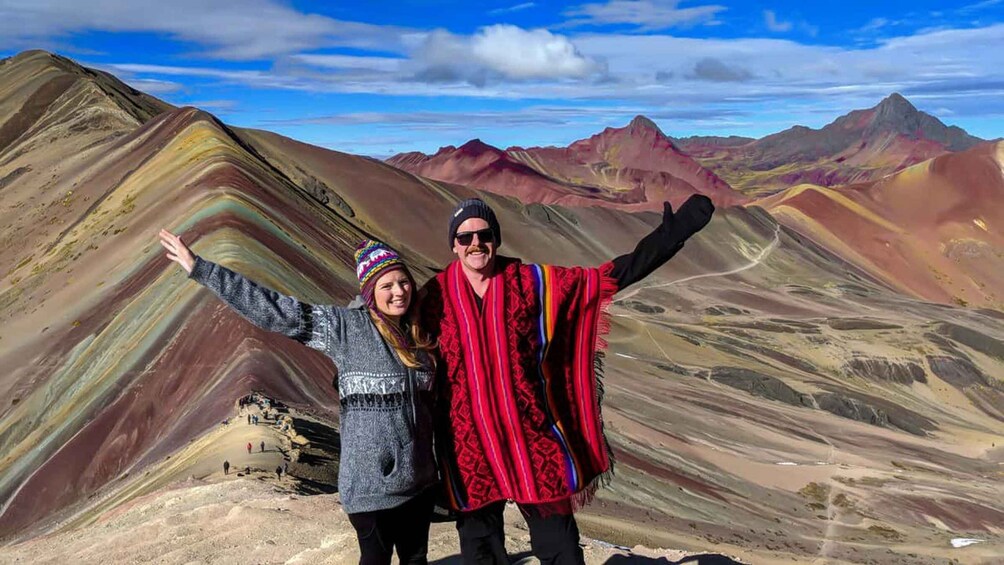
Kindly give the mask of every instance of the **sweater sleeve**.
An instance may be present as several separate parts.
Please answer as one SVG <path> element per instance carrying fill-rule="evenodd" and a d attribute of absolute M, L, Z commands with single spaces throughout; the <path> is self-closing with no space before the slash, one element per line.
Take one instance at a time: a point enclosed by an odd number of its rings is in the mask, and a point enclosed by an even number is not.
<path fill-rule="evenodd" d="M 196 256 L 195 263 L 189 277 L 209 289 L 234 310 L 257 327 L 287 336 L 312 348 L 327 352 L 332 334 L 339 335 L 337 326 L 342 317 L 333 306 L 308 304 L 260 285 L 238 273 L 220 265 Z"/>
<path fill-rule="evenodd" d="M 685 239 L 678 236 L 660 226 L 643 238 L 632 252 L 618 257 L 612 260 L 613 267 L 610 273 L 618 282 L 618 289 L 621 290 L 643 279 L 669 260 L 683 247 Z"/>

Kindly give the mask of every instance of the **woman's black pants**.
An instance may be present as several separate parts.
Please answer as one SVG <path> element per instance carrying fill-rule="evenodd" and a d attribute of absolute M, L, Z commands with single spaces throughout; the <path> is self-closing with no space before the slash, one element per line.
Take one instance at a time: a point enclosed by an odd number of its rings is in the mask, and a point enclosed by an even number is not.
<path fill-rule="evenodd" d="M 348 514 L 349 521 L 356 531 L 361 554 L 360 565 L 390 565 L 395 548 L 401 565 L 427 565 L 428 538 L 433 504 L 435 500 L 435 489 L 431 488 L 400 506 L 385 510 Z"/>

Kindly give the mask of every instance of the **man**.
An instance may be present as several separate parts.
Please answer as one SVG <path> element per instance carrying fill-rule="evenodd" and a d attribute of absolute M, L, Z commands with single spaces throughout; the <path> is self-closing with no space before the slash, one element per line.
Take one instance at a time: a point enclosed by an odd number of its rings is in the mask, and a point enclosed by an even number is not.
<path fill-rule="evenodd" d="M 426 284 L 423 317 L 440 346 L 439 392 L 442 405 L 437 446 L 448 503 L 458 512 L 457 526 L 464 563 L 509 563 L 504 545 L 503 512 L 506 500 L 515 501 L 528 524 L 533 552 L 543 564 L 584 563 L 573 511 L 585 504 L 613 468 L 600 413 L 602 388 L 597 379 L 596 364 L 601 360 L 602 334 L 610 327 L 603 310 L 617 291 L 645 277 L 677 253 L 685 241 L 709 222 L 714 208 L 709 198 L 695 194 L 674 214 L 669 203 L 665 203 L 662 224 L 638 244 L 635 251 L 595 268 L 531 265 L 497 254 L 503 235 L 493 210 L 479 198 L 460 202 L 449 222 L 449 243 L 458 258 Z"/>

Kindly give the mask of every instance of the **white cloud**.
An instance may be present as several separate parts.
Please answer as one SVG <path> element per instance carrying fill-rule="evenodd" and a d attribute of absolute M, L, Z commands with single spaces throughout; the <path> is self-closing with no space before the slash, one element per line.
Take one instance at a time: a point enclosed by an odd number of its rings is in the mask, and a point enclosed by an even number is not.
<path fill-rule="evenodd" d="M 961 13 L 967 13 L 981 10 L 995 6 L 1000 3 L 1004 0 L 985 0 L 977 3 L 964 6 L 958 10 Z"/>
<path fill-rule="evenodd" d="M 528 2 L 524 3 L 521 3 L 510 7 L 494 9 L 488 13 L 492 15 L 497 15 L 516 12 L 525 10 L 536 6 L 535 2 Z"/>
<path fill-rule="evenodd" d="M 160 95 L 170 93 L 177 92 L 183 89 L 183 85 L 177 82 L 154 79 L 142 78 L 131 78 L 124 81 L 134 88 L 143 92 L 154 95 Z"/>
<path fill-rule="evenodd" d="M 783 22 L 777 19 L 775 12 L 771 10 L 763 10 L 766 25 L 769 30 L 773 32 L 786 32 L 791 30 L 794 25 L 790 22 Z"/>
<path fill-rule="evenodd" d="M 108 72 L 131 81 L 133 76 L 137 74 L 195 77 L 216 79 L 226 83 L 247 85 L 252 87 L 297 90 L 318 90 L 319 85 L 292 75 L 253 70 L 238 70 L 220 69 L 208 67 L 191 67 L 125 63 L 115 63 L 111 64 L 96 64 L 88 65 Z"/>
<path fill-rule="evenodd" d="M 989 63 L 1004 54 L 1000 49 L 1004 46 L 1004 23 L 973 29 L 933 29 L 929 31 L 908 36 L 891 38 L 884 41 L 886 49 L 903 51 L 903 54 L 912 53 L 925 56 L 935 55 L 934 49 L 944 49 L 946 58 L 957 58 L 962 56 L 975 62 L 982 61 Z"/>
<path fill-rule="evenodd" d="M 419 95 L 450 90 L 450 94 L 494 97 L 500 94 L 485 87 L 506 82 L 580 80 L 606 72 L 603 62 L 582 55 L 567 37 L 541 29 L 527 30 L 511 25 L 496 25 L 483 28 L 469 36 L 453 34 L 444 30 L 403 34 L 399 41 L 407 57 L 393 57 L 301 53 L 279 58 L 271 70 L 237 70 L 206 67 L 121 63 L 101 66 L 113 73 L 199 77 L 266 88 L 351 92 L 409 93 Z M 432 90 L 426 85 L 437 85 Z"/>
<path fill-rule="evenodd" d="M 753 78 L 752 73 L 741 67 L 726 64 L 718 59 L 708 57 L 697 61 L 692 72 L 687 77 L 695 79 L 716 82 L 744 82 Z"/>
<path fill-rule="evenodd" d="M 237 100 L 219 99 L 217 100 L 202 100 L 185 102 L 184 105 L 196 107 L 205 110 L 210 110 L 220 112 L 228 112 L 236 109 L 239 105 Z"/>
<path fill-rule="evenodd" d="M 867 23 L 856 31 L 860 33 L 868 33 L 872 32 L 877 31 L 889 25 L 890 21 L 886 18 L 877 17 L 879 18 L 874 18 Z"/>
<path fill-rule="evenodd" d="M 496 25 L 484 29 L 474 37 L 471 43 L 473 55 L 490 67 L 508 77 L 517 79 L 540 78 L 584 77 L 600 69 L 600 65 L 594 61 L 582 56 L 569 39 L 542 29 L 528 31 L 514 26 L 504 25 Z"/>
<path fill-rule="evenodd" d="M 593 85 L 587 93 L 574 94 L 569 88 L 560 90 L 564 96 L 671 103 L 699 103 L 739 108 L 782 100 L 789 108 L 802 104 L 822 106 L 831 119 L 848 108 L 869 107 L 891 92 L 900 91 L 911 99 L 924 97 L 924 107 L 956 107 L 962 99 L 978 97 L 993 107 L 1004 109 L 1004 98 L 994 99 L 1004 88 L 1004 24 L 987 28 L 943 31 L 892 39 L 866 49 L 804 44 L 780 39 L 700 39 L 659 35 L 591 34 L 572 37 L 584 56 L 605 60 L 614 83 Z M 716 74 L 694 72 L 700 61 L 707 59 L 717 60 L 726 68 L 739 72 L 731 77 L 742 78 L 747 71 L 750 75 L 739 90 L 730 81 L 696 81 Z M 664 80 L 656 80 L 652 69 L 661 70 Z M 558 96 L 557 86 L 551 86 L 552 96 Z M 728 72 L 716 76 L 729 78 Z M 977 53 L 972 46 L 981 45 Z M 702 70 L 710 70 L 706 62 Z"/>
<path fill-rule="evenodd" d="M 407 131 L 436 132 L 469 132 L 473 129 L 522 128 L 546 128 L 550 130 L 562 128 L 573 128 L 585 124 L 592 128 L 607 126 L 619 127 L 625 125 L 635 116 L 641 114 L 655 120 L 668 120 L 690 122 L 715 123 L 732 120 L 744 113 L 735 110 L 706 108 L 695 105 L 667 108 L 658 105 L 648 106 L 556 106 L 533 106 L 512 110 L 388 112 L 361 112 L 261 122 L 262 127 L 313 125 L 346 126 L 370 125 L 390 129 L 396 132 Z"/>
<path fill-rule="evenodd" d="M 932 80 L 959 78 L 963 72 L 971 76 L 1002 76 L 1001 66 L 1004 62 L 1004 24 L 985 28 L 943 31 L 884 40 L 880 45 L 868 48 L 848 48 L 820 45 L 809 45 L 782 39 L 706 39 L 675 37 L 667 35 L 634 35 L 590 34 L 573 37 L 582 55 L 607 61 L 611 74 L 621 78 L 650 76 L 652 68 L 685 71 L 693 68 L 696 62 L 706 58 L 714 58 L 732 66 L 748 69 L 764 86 L 841 85 L 873 82 L 878 68 L 886 68 L 885 77 L 897 79 L 907 85 Z M 973 45 L 981 45 L 979 53 L 974 52 Z"/>
<path fill-rule="evenodd" d="M 803 32 L 812 37 L 816 37 L 819 31 L 819 27 L 808 23 L 803 21 L 804 22 L 800 22 L 799 27 Z"/>
<path fill-rule="evenodd" d="M 608 25 L 627 24 L 637 26 L 640 31 L 647 31 L 704 24 L 716 24 L 715 15 L 727 8 L 719 5 L 708 5 L 683 8 L 678 8 L 679 0 L 611 0 L 606 3 L 593 3 L 576 6 L 565 11 L 564 16 L 572 18 L 563 25 L 573 27 L 587 25 Z"/>
<path fill-rule="evenodd" d="M 219 58 L 239 60 L 261 59 L 322 47 L 342 46 L 365 49 L 400 50 L 399 38 L 405 29 L 338 20 L 321 15 L 302 13 L 277 0 L 215 0 L 209 3 L 198 0 L 173 0 L 169 2 L 149 0 L 103 0 L 95 6 L 85 6 L 78 0 L 50 0 L 41 2 L 0 3 L 0 48 L 19 47 L 31 42 L 52 42 L 56 39 L 87 31 L 161 33 L 179 41 L 191 43 L 208 50 L 205 55 Z"/>
<path fill-rule="evenodd" d="M 745 110 L 784 100 L 786 109 L 803 105 L 816 108 L 831 119 L 849 108 L 869 107 L 894 90 L 923 103 L 922 108 L 947 108 L 968 116 L 981 106 L 988 112 L 1004 110 L 1004 24 L 985 28 L 936 31 L 884 40 L 868 47 L 810 45 L 783 39 L 706 39 L 629 33 L 560 35 L 542 30 L 526 30 L 511 26 L 493 26 L 466 36 L 443 31 L 405 34 L 401 39 L 406 54 L 400 58 L 333 55 L 298 55 L 265 71 L 126 64 L 106 66 L 108 71 L 131 78 L 186 82 L 173 77 L 190 76 L 257 87 L 347 93 L 374 93 L 393 96 L 441 96 L 523 100 L 601 101 L 645 107 L 666 105 Z"/>
<path fill-rule="evenodd" d="M 403 64 L 408 60 L 404 58 L 396 58 L 368 56 L 329 55 L 309 54 L 292 55 L 292 59 L 313 66 L 336 69 L 371 70 L 386 72 L 394 72 L 399 70 Z"/>
<path fill-rule="evenodd" d="M 511 25 L 496 25 L 483 28 L 470 37 L 455 35 L 441 29 L 428 35 L 423 44 L 415 51 L 413 63 L 417 69 L 415 76 L 424 81 L 435 82 L 452 82 L 465 81 L 483 85 L 494 77 L 515 80 L 583 78 L 604 70 L 604 66 L 596 60 L 582 56 L 569 38 L 541 29 L 527 30 Z"/>

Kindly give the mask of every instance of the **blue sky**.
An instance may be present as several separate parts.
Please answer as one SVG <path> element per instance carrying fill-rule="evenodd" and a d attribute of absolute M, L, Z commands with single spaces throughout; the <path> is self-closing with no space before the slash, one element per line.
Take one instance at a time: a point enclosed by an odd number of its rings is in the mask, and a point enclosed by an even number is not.
<path fill-rule="evenodd" d="M 891 92 L 900 91 L 919 108 L 986 139 L 1004 136 L 1004 0 L 950 2 L 845 0 L 836 11 L 816 2 L 778 0 L 756 3 L 653 0 L 602 0 L 562 3 L 537 1 L 479 2 L 449 0 L 347 3 L 264 0 L 171 0 L 35 1 L 0 0 L 0 57 L 31 48 L 48 49 L 112 73 L 136 87 L 176 105 L 198 105 L 234 125 L 265 129 L 333 149 L 379 157 L 410 150 L 430 151 L 476 137 L 497 146 L 565 145 L 609 126 L 623 126 L 637 113 L 651 117 L 668 135 L 766 135 L 797 124 L 818 128 L 850 110 L 873 106 Z"/>

